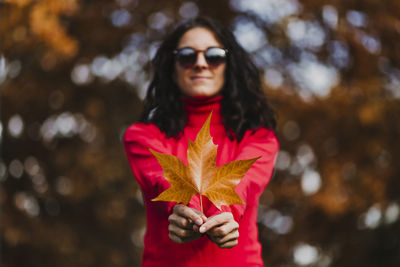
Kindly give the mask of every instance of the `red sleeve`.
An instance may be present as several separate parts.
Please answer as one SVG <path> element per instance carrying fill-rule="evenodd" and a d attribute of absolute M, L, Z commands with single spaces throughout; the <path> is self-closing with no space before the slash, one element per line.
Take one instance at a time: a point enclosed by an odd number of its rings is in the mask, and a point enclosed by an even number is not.
<path fill-rule="evenodd" d="M 222 206 L 220 211 L 213 205 L 209 205 L 209 209 L 205 213 L 208 217 L 223 212 L 231 212 L 238 223 L 245 212 L 246 205 L 257 205 L 260 196 L 271 179 L 279 147 L 278 141 L 273 131 L 265 128 L 260 128 L 254 132 L 250 131 L 247 132 L 238 146 L 238 151 L 235 157 L 229 160 L 231 161 L 255 158 L 261 156 L 250 168 L 235 189 L 235 190 L 246 204 L 237 204 L 228 206 Z M 194 199 L 192 205 L 197 206 L 198 199 Z"/>
<path fill-rule="evenodd" d="M 171 154 L 165 142 L 166 136 L 156 126 L 152 124 L 136 123 L 127 129 L 124 135 L 123 141 L 128 160 L 134 175 L 143 193 L 144 197 L 152 199 L 157 196 L 169 186 L 168 182 L 163 177 L 163 172 L 162 168 L 155 157 L 149 150 L 149 147 L 155 151 L 166 154 Z M 161 202 L 154 202 L 167 209 L 168 213 L 173 205 L 172 203 L 159 201 Z"/>

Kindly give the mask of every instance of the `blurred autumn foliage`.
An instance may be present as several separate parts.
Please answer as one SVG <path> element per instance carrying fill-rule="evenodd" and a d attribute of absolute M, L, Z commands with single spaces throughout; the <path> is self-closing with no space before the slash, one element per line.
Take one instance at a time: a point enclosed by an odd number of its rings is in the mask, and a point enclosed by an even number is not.
<path fill-rule="evenodd" d="M 266 266 L 282 266 L 398 267 L 400 263 L 400 3 L 396 0 L 335 0 L 258 0 L 204 1 L 80 0 L 2 0 L 0 6 L 1 154 L 0 170 L 1 228 L 1 266 L 140 266 L 145 218 L 140 192 L 128 165 L 121 143 L 121 137 L 126 127 L 136 121 L 141 110 L 142 99 L 151 74 L 150 60 L 160 41 L 175 24 L 185 18 L 201 15 L 217 18 L 232 28 L 239 41 L 254 57 L 264 79 L 266 93 L 277 113 L 279 138 L 281 146 L 273 179 L 261 198 L 259 216 L 260 239 Z"/>

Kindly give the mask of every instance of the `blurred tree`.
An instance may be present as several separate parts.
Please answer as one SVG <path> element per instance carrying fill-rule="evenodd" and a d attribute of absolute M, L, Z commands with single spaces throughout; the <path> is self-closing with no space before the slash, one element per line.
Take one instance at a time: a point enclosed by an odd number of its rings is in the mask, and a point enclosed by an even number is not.
<path fill-rule="evenodd" d="M 121 137 L 126 127 L 136 120 L 141 110 L 141 102 L 151 74 L 150 60 L 162 37 L 180 20 L 198 15 L 205 15 L 217 18 L 231 27 L 239 41 L 253 56 L 263 75 L 267 95 L 278 113 L 278 134 L 281 146 L 274 177 L 262 197 L 259 216 L 260 239 L 263 244 L 263 255 L 267 266 L 400 266 L 400 177 L 398 136 L 400 132 L 400 4 L 397 0 L 377 1 L 314 1 L 280 0 L 182 1 L 126 0 L 106 1 L 6 0 L 1 2 L 0 33 L 2 38 L 0 59 L 1 107 L 1 145 L 0 180 L 2 259 L 3 266 L 70 266 L 140 266 L 145 219 L 140 193 L 129 169 L 121 143 Z"/>

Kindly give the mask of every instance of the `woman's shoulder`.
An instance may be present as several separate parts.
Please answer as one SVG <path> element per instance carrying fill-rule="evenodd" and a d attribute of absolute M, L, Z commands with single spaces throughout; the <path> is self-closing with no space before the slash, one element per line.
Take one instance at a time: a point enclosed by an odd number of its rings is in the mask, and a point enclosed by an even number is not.
<path fill-rule="evenodd" d="M 278 151 L 279 149 L 279 142 L 275 133 L 275 131 L 265 127 L 260 127 L 256 129 L 251 129 L 246 131 L 239 145 L 240 146 L 245 146 L 252 145 L 264 147 L 267 146 L 271 149 Z"/>
<path fill-rule="evenodd" d="M 245 135 L 248 134 L 248 136 L 263 138 L 276 138 L 276 136 L 275 131 L 270 129 L 266 127 L 261 126 L 256 129 L 247 130 L 245 134 Z"/>
<path fill-rule="evenodd" d="M 136 141 L 144 141 L 148 140 L 161 139 L 165 138 L 165 134 L 162 132 L 160 130 L 157 126 L 151 123 L 146 123 L 138 122 L 131 125 L 126 129 L 123 138 L 124 143 L 125 142 Z"/>

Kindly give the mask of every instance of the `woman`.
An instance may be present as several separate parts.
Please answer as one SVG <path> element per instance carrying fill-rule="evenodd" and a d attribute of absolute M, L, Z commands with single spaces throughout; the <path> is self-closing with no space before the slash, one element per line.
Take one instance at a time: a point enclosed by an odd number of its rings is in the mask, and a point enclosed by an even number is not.
<path fill-rule="evenodd" d="M 213 20 L 205 18 L 197 18 L 181 25 L 161 44 L 153 61 L 154 67 L 154 77 L 148 89 L 141 121 L 129 127 L 124 135 L 124 143 L 130 165 L 142 191 L 147 214 L 147 230 L 144 240 L 144 250 L 142 266 L 243 266 L 263 266 L 256 222 L 259 197 L 270 179 L 278 149 L 278 142 L 274 133 L 275 121 L 262 90 L 258 71 L 243 48 L 239 45 L 230 31 Z M 156 201 L 150 201 L 170 186 L 163 176 L 162 169 L 154 156 L 150 153 L 149 148 L 161 153 L 175 155 L 187 165 L 186 154 L 189 139 L 193 141 L 212 110 L 210 133 L 214 143 L 218 145 L 217 166 L 236 160 L 260 157 L 247 172 L 235 189 L 246 204 L 223 206 L 221 212 L 210 202 L 203 203 L 204 215 L 200 213 L 199 196 L 194 196 L 187 206 L 175 203 Z"/>

